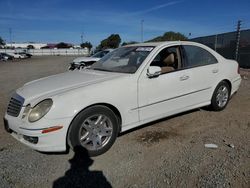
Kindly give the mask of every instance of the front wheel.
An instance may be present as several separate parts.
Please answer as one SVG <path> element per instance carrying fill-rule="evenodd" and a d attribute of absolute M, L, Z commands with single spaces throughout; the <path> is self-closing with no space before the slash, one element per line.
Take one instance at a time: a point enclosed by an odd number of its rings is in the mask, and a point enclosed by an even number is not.
<path fill-rule="evenodd" d="M 227 82 L 223 81 L 219 83 L 214 92 L 212 98 L 210 107 L 215 111 L 220 111 L 224 109 L 227 105 L 229 101 L 230 97 L 230 88 Z"/>
<path fill-rule="evenodd" d="M 68 70 L 74 70 L 75 69 L 74 66 L 70 65 L 68 68 Z"/>
<path fill-rule="evenodd" d="M 69 140 L 73 149 L 80 146 L 88 150 L 89 156 L 95 156 L 100 155 L 106 152 L 113 144 L 117 136 L 118 132 L 118 121 L 116 116 L 113 111 L 108 108 L 104 106 L 98 106 L 94 106 L 87 109 L 81 112 L 77 116 L 73 121 L 69 133 Z"/>

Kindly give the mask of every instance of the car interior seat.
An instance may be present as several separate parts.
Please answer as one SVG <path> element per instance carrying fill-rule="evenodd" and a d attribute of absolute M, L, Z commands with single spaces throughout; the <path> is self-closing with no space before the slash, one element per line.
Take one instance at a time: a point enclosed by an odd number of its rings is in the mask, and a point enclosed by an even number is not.
<path fill-rule="evenodd" d="M 175 67 L 174 69 L 176 61 L 174 60 L 176 59 L 174 53 L 171 53 L 167 55 L 167 56 L 163 61 L 164 66 L 161 67 L 161 71 L 162 75 L 164 73 L 170 72 L 175 70 Z"/>

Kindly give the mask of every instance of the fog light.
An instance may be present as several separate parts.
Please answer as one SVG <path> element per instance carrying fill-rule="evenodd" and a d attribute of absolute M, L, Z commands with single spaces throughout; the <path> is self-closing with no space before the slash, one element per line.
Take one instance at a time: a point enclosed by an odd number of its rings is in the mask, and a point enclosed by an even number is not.
<path fill-rule="evenodd" d="M 33 144 L 37 144 L 38 142 L 38 137 L 34 137 L 23 135 L 24 140 L 25 140 Z"/>

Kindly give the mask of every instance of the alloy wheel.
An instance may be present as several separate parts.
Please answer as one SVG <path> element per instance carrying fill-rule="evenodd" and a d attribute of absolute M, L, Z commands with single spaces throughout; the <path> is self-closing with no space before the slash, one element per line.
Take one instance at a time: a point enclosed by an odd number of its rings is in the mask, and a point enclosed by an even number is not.
<path fill-rule="evenodd" d="M 220 87 L 217 92 L 216 98 L 216 102 L 217 104 L 220 108 L 224 107 L 227 103 L 229 97 L 229 93 L 227 87 L 223 85 L 221 86 Z"/>
<path fill-rule="evenodd" d="M 91 116 L 84 120 L 79 131 L 79 139 L 82 146 L 89 150 L 98 150 L 102 148 L 108 143 L 111 138 L 113 130 L 113 125 L 110 119 L 110 118 L 105 115 L 101 114 L 96 114 Z"/>

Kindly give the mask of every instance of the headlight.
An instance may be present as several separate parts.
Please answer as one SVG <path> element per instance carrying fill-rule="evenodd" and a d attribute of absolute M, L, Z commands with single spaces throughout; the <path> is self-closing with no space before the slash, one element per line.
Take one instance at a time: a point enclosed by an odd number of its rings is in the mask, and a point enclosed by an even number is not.
<path fill-rule="evenodd" d="M 43 116 L 47 114 L 51 107 L 52 107 L 53 103 L 52 99 L 46 99 L 36 105 L 34 108 L 32 108 L 29 114 L 28 118 L 29 122 L 33 122 L 37 121 L 43 117 Z"/>

